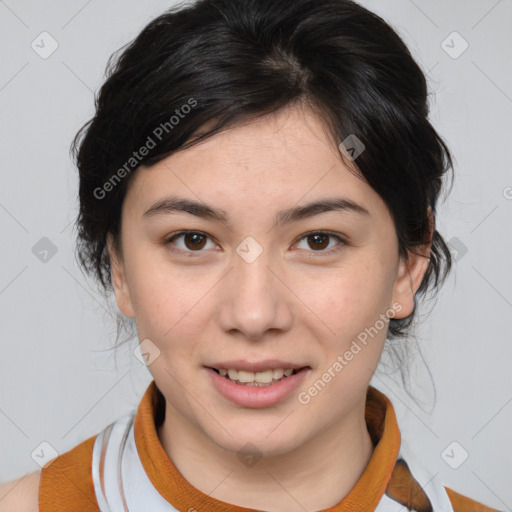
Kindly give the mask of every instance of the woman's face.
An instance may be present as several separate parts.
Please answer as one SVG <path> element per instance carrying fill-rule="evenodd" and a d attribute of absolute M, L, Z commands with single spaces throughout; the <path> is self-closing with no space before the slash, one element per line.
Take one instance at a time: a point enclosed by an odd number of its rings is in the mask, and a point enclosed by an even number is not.
<path fill-rule="evenodd" d="M 135 318 L 142 351 L 148 354 L 148 367 L 176 420 L 223 448 L 236 452 L 249 442 L 267 455 L 289 452 L 329 429 L 363 416 L 366 389 L 382 351 L 390 318 L 402 318 L 413 312 L 413 297 L 426 269 L 427 259 L 412 256 L 407 267 L 399 258 L 396 230 L 384 201 L 366 183 L 347 170 L 337 149 L 329 140 L 320 120 L 308 111 L 293 108 L 223 132 L 190 149 L 173 155 L 150 168 L 140 168 L 133 179 L 122 208 L 122 256 L 113 259 L 113 281 L 118 305 L 124 314 Z M 266 388 L 233 383 L 211 369 L 242 369 L 244 364 L 261 366 L 246 368 L 263 371 L 258 380 L 275 376 L 267 370 L 294 368 L 303 370 Z M 311 207 L 307 204 L 337 202 L 339 207 Z M 178 200 L 198 207 L 181 209 Z M 237 375 L 253 381 L 253 374 Z M 191 233 L 168 239 L 184 230 Z M 352 203 L 358 207 L 341 207 Z"/>

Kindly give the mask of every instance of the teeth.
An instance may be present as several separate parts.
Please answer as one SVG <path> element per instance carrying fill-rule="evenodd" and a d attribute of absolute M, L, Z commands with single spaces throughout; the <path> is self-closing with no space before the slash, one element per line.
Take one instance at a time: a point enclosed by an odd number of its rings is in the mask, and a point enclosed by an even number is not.
<path fill-rule="evenodd" d="M 238 371 L 238 380 L 243 383 L 255 382 L 255 373 L 253 372 L 242 371 Z M 231 379 L 231 371 L 229 371 L 230 377 Z"/>
<path fill-rule="evenodd" d="M 277 380 L 282 378 L 284 374 L 284 370 L 282 369 L 274 369 L 273 372 L 273 378 Z"/>
<path fill-rule="evenodd" d="M 267 370 L 255 373 L 254 374 L 254 381 L 260 383 L 271 383 L 273 379 L 273 371 L 271 370 Z"/>
<path fill-rule="evenodd" d="M 237 381 L 244 384 L 270 384 L 285 377 L 291 376 L 294 370 L 290 368 L 286 369 L 279 368 L 281 369 L 269 369 L 258 372 L 254 372 L 232 369 L 220 369 L 218 370 L 221 376 L 227 377 L 233 381 Z"/>

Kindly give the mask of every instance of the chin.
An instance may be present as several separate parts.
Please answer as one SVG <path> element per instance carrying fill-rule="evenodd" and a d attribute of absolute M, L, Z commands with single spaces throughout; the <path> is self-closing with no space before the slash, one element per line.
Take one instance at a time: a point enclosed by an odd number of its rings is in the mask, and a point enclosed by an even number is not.
<path fill-rule="evenodd" d="M 239 458 L 244 456 L 253 454 L 257 457 L 269 457 L 280 456 L 292 451 L 301 445 L 304 431 L 291 432 L 285 429 L 281 432 L 278 431 L 280 427 L 276 428 L 277 422 L 265 429 L 245 428 L 238 426 L 232 429 L 228 424 L 224 425 L 227 431 L 233 434 L 233 438 L 227 434 L 219 438 L 216 436 L 211 439 L 225 450 L 235 453 Z"/>

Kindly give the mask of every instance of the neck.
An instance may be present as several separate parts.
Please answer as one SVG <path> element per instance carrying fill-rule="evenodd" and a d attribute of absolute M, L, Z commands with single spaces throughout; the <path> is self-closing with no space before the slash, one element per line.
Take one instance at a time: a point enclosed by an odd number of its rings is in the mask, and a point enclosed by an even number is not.
<path fill-rule="evenodd" d="M 157 430 L 163 448 L 181 475 L 198 490 L 218 500 L 238 506 L 272 512 L 286 510 L 292 512 L 315 511 L 331 507 L 341 502 L 357 482 L 367 465 L 373 453 L 373 447 L 364 418 L 364 403 L 360 404 L 346 415 L 341 422 L 335 424 L 292 451 L 272 457 L 263 457 L 253 466 L 244 467 L 237 458 L 237 454 L 223 449 L 183 417 L 166 402 L 164 422 Z"/>

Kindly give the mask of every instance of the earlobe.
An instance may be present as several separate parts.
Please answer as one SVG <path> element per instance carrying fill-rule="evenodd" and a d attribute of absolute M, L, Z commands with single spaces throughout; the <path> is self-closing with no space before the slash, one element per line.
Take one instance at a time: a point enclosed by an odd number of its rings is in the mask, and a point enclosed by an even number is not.
<path fill-rule="evenodd" d="M 109 255 L 112 282 L 117 304 L 121 312 L 126 316 L 132 318 L 135 316 L 132 303 L 125 272 L 124 264 L 121 257 L 117 254 L 112 235 L 108 232 L 107 239 L 107 248 Z"/>
<path fill-rule="evenodd" d="M 393 290 L 393 303 L 400 303 L 402 307 L 400 314 L 395 316 L 395 318 L 404 318 L 413 313 L 415 305 L 414 300 L 415 295 L 428 269 L 430 262 L 430 253 L 434 229 L 434 220 L 432 212 L 429 207 L 430 229 L 429 243 L 414 248 L 414 252 L 408 251 L 408 259 L 401 257 L 395 283 Z"/>
<path fill-rule="evenodd" d="M 407 261 L 401 258 L 399 269 L 393 292 L 393 303 L 400 303 L 402 307 L 400 314 L 395 316 L 395 318 L 404 318 L 410 315 L 415 310 L 414 297 L 420 285 L 427 270 L 430 261 L 428 257 L 410 252 L 409 257 Z"/>

